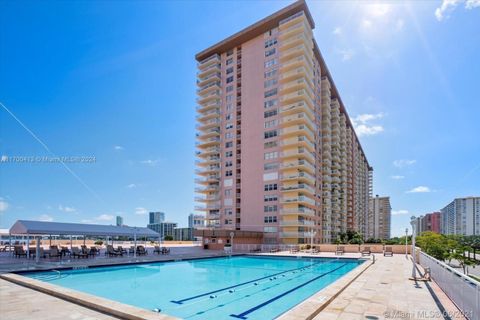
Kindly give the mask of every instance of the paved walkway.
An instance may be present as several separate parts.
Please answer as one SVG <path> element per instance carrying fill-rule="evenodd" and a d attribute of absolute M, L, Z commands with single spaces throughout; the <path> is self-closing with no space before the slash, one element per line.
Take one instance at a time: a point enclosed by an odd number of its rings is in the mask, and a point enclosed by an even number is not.
<path fill-rule="evenodd" d="M 438 287 L 434 282 L 415 282 L 408 279 L 411 275 L 412 269 L 412 262 L 403 255 L 394 255 L 394 257 L 384 257 L 378 254 L 376 263 L 371 266 L 313 319 L 318 320 L 344 320 L 368 319 L 372 320 L 379 319 L 443 319 L 444 312 L 451 314 L 451 319 L 463 319 L 453 304 Z M 435 299 L 439 300 L 442 305 L 438 306 Z M 436 297 L 432 296 L 431 291 L 435 292 Z"/>
<path fill-rule="evenodd" d="M 118 319 L 83 307 L 43 293 L 20 286 L 4 280 L 0 279 L 0 312 L 2 320 L 42 320 L 46 319 L 51 320 L 105 320 Z"/>

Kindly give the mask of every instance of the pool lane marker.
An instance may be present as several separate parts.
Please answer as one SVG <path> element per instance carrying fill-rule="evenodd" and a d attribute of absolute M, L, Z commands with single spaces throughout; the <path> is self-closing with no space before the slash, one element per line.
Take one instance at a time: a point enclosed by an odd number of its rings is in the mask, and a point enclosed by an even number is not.
<path fill-rule="evenodd" d="M 347 265 L 348 264 L 344 264 L 339 267 L 332 270 L 324 273 L 308 281 L 289 290 L 266 301 L 258 305 L 239 314 L 231 314 L 230 316 L 235 318 L 242 319 L 247 319 L 246 315 L 247 315 L 273 302 L 283 297 L 288 294 L 297 290 L 305 286 L 310 283 L 315 281 L 329 274 L 334 272 Z"/>
<path fill-rule="evenodd" d="M 252 280 L 238 284 L 224 288 L 201 294 L 191 297 L 180 300 L 171 300 L 172 303 L 178 304 L 182 304 L 187 301 L 202 297 L 207 296 L 226 290 L 234 288 L 251 283 L 252 283 L 265 279 L 277 276 L 286 273 L 312 267 L 315 265 L 332 262 L 330 261 L 320 261 L 322 262 L 313 263 L 307 266 L 303 266 L 299 268 L 292 269 L 271 275 L 270 275 L 260 278 Z"/>

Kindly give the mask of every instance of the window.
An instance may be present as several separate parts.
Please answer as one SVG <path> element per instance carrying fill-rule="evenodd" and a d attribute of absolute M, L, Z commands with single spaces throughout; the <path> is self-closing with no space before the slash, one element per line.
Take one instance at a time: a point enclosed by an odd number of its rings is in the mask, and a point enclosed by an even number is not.
<path fill-rule="evenodd" d="M 233 166 L 233 162 L 231 161 L 226 161 L 225 163 L 225 167 L 232 167 Z"/>
<path fill-rule="evenodd" d="M 233 175 L 233 174 L 232 170 L 228 170 L 225 172 L 225 176 L 228 176 L 226 177 L 231 176 Z"/>
<path fill-rule="evenodd" d="M 277 145 L 277 141 L 271 141 L 264 143 L 264 147 L 265 149 L 270 148 L 276 147 Z"/>
<path fill-rule="evenodd" d="M 278 70 L 277 69 L 273 69 L 264 73 L 264 77 L 267 78 L 272 77 L 276 75 Z"/>
<path fill-rule="evenodd" d="M 226 88 L 226 92 L 229 93 L 227 92 L 232 92 L 233 90 L 233 85 L 228 86 Z"/>
<path fill-rule="evenodd" d="M 276 212 L 277 210 L 277 205 L 271 205 L 267 206 L 264 206 L 264 212 Z M 272 222 L 274 221 L 269 221 Z"/>
<path fill-rule="evenodd" d="M 278 163 L 265 163 L 264 166 L 264 170 L 266 171 L 270 170 L 274 170 L 278 169 Z"/>
<path fill-rule="evenodd" d="M 276 60 L 278 59 L 269 59 L 271 60 L 267 60 L 264 64 L 265 68 L 268 68 L 273 66 L 276 65 L 278 61 Z"/>
<path fill-rule="evenodd" d="M 226 142 L 225 144 L 225 148 L 229 148 L 233 147 L 233 142 L 229 141 L 231 142 Z"/>
<path fill-rule="evenodd" d="M 233 55 L 234 52 L 233 49 L 231 49 L 227 51 L 227 56 L 229 56 Z"/>
<path fill-rule="evenodd" d="M 278 188 L 277 184 L 268 184 L 264 185 L 264 191 L 272 191 L 277 190 L 277 186 Z"/>
<path fill-rule="evenodd" d="M 264 112 L 264 118 L 268 118 L 274 116 L 276 116 L 278 113 L 278 109 L 274 109 L 269 111 Z"/>
<path fill-rule="evenodd" d="M 227 123 L 226 125 L 226 129 L 232 129 L 233 127 L 233 123 Z"/>
<path fill-rule="evenodd" d="M 274 137 L 278 136 L 277 135 L 277 130 L 273 130 L 265 132 L 264 133 L 264 138 L 266 139 Z"/>
<path fill-rule="evenodd" d="M 267 50 L 265 53 L 265 57 L 271 56 L 272 55 L 276 53 L 276 48 L 274 48 Z"/>
<path fill-rule="evenodd" d="M 278 104 L 278 99 L 273 99 L 271 100 L 265 101 L 264 104 L 264 108 L 268 108 L 273 106 L 277 106 Z"/>
<path fill-rule="evenodd" d="M 267 223 L 276 223 L 277 221 L 277 217 L 275 216 L 265 216 L 264 218 L 264 222 Z M 266 212 L 275 212 L 273 211 L 263 211 Z"/>
<path fill-rule="evenodd" d="M 264 202 L 268 202 L 277 201 L 277 195 L 264 195 Z"/>
<path fill-rule="evenodd" d="M 230 197 L 231 195 L 231 189 L 226 189 L 224 192 L 225 196 Z"/>
<path fill-rule="evenodd" d="M 278 156 L 278 152 L 268 152 L 264 154 L 264 159 L 267 160 L 276 159 Z"/>
<path fill-rule="evenodd" d="M 229 76 L 228 78 L 227 76 L 226 83 L 229 83 L 233 82 L 234 76 Z"/>
<path fill-rule="evenodd" d="M 233 58 L 230 58 L 226 60 L 226 65 L 229 65 L 233 63 Z"/>
<path fill-rule="evenodd" d="M 277 43 L 277 39 L 275 38 L 271 39 L 270 39 L 266 41 L 265 42 L 265 48 L 267 48 L 276 44 Z M 269 31 L 270 33 L 272 32 L 270 31 Z"/>
<path fill-rule="evenodd" d="M 277 79 L 269 79 L 271 80 L 266 80 L 264 83 L 264 88 L 267 88 L 277 84 Z"/>
<path fill-rule="evenodd" d="M 232 209 L 228 208 L 224 210 L 226 216 L 227 215 L 232 215 L 233 212 Z"/>
<path fill-rule="evenodd" d="M 226 111 L 232 111 L 233 108 L 233 104 L 232 103 L 228 103 L 226 106 Z"/>
<path fill-rule="evenodd" d="M 226 153 L 225 151 L 225 156 L 228 157 L 232 157 L 233 155 L 233 151 L 227 151 Z"/>
<path fill-rule="evenodd" d="M 232 114 L 230 113 L 228 114 L 227 114 L 225 119 L 227 120 L 227 121 L 232 119 Z"/>
<path fill-rule="evenodd" d="M 278 123 L 278 120 L 269 120 L 271 121 L 267 121 L 264 123 L 264 127 L 267 128 L 275 127 Z"/>
<path fill-rule="evenodd" d="M 226 140 L 231 139 L 233 138 L 233 132 L 228 132 L 226 133 L 225 134 L 225 139 L 228 139 Z"/>
<path fill-rule="evenodd" d="M 228 102 L 232 102 L 233 100 L 233 95 L 227 95 L 226 98 L 227 103 Z"/>
<path fill-rule="evenodd" d="M 276 88 L 269 90 L 265 92 L 264 97 L 267 98 L 273 96 L 277 94 L 277 88 Z"/>
<path fill-rule="evenodd" d="M 233 72 L 234 71 L 234 67 L 230 67 L 226 69 L 226 73 L 227 75 Z"/>

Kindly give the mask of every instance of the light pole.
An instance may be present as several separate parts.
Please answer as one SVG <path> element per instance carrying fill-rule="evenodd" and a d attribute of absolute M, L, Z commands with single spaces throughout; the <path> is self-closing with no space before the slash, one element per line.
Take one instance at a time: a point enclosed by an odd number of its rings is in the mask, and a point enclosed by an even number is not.
<path fill-rule="evenodd" d="M 234 232 L 230 232 L 230 239 L 231 237 L 230 242 L 231 246 L 230 253 L 233 253 L 233 246 Z"/>
<path fill-rule="evenodd" d="M 416 278 L 416 261 L 415 246 L 416 224 L 416 220 L 415 216 L 412 216 L 410 221 L 412 228 L 412 249 L 411 253 L 413 260 L 412 275 L 412 279 L 415 280 Z"/>
<path fill-rule="evenodd" d="M 405 239 L 405 252 L 407 258 L 408 255 L 408 228 L 406 228 L 405 231 L 406 236 Z"/>
<path fill-rule="evenodd" d="M 314 238 L 316 234 L 317 233 L 313 231 L 313 230 L 312 228 L 311 235 L 311 248 L 310 250 L 312 254 L 313 252 L 313 250 Z"/>

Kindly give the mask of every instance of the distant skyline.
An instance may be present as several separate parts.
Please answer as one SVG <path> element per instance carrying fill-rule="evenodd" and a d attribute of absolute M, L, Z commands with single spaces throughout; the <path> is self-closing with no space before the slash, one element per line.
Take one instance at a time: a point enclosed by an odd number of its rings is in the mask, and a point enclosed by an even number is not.
<path fill-rule="evenodd" d="M 293 1 L 256 1 L 68 2 L 1 2 L 0 10 L 0 101 L 7 109 L 0 107 L 0 228 L 9 228 L 17 219 L 114 224 L 116 215 L 122 216 L 126 225 L 147 226 L 149 211 L 165 211 L 166 219 L 187 226 L 189 214 L 194 212 L 195 93 L 196 53 L 287 5 Z M 373 195 L 390 196 L 392 207 L 392 236 L 403 235 L 411 216 L 438 211 L 455 198 L 480 195 L 480 120 L 479 61 L 480 0 L 404 2 L 307 1 L 316 24 L 314 33 L 374 171 Z M 62 164 L 54 156 L 65 157 Z"/>

